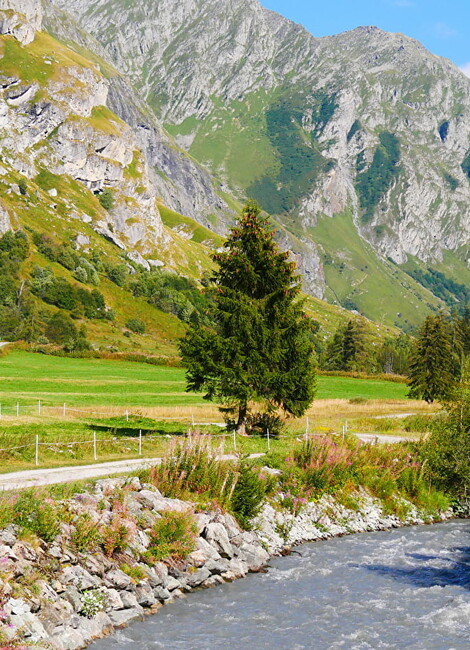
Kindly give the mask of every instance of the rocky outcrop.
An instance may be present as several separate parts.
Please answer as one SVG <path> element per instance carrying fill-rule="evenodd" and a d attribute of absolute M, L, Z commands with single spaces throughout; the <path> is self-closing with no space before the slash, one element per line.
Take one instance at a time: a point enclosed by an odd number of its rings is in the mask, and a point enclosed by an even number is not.
<path fill-rule="evenodd" d="M 24 45 L 28 44 L 34 40 L 35 32 L 42 29 L 42 18 L 43 14 L 41 0 L 0 0 L 0 34 L 12 35 Z"/>
<path fill-rule="evenodd" d="M 409 513 L 404 522 L 395 516 L 385 515 L 378 500 L 360 492 L 356 495 L 357 503 L 353 510 L 340 505 L 329 495 L 317 502 L 298 505 L 293 512 L 281 507 L 279 500 L 265 505 L 253 523 L 253 533 L 242 530 L 232 516 L 219 511 L 193 513 L 193 504 L 164 497 L 156 488 L 135 478 L 97 480 L 93 492 L 77 494 L 62 505 L 68 514 L 59 536 L 50 544 L 22 540 L 18 527 L 11 525 L 0 532 L 0 630 L 11 638 L 20 635 L 40 647 L 73 650 L 84 647 L 93 640 L 155 611 L 194 589 L 212 587 L 262 569 L 272 555 L 283 553 L 295 544 L 355 532 L 370 531 L 432 521 L 409 504 Z M 150 545 L 151 526 L 166 514 L 171 511 L 186 513 L 193 518 L 195 529 L 194 549 L 184 561 L 169 560 L 153 562 L 143 558 Z M 129 547 L 112 557 L 96 550 L 92 552 L 80 551 L 71 539 L 77 521 L 109 524 L 117 514 L 112 501 L 117 498 L 119 502 L 117 508 L 120 523 L 133 529 Z M 449 518 L 453 513 L 441 513 L 441 519 Z"/>
<path fill-rule="evenodd" d="M 106 104 L 124 123 L 131 127 L 137 146 L 144 154 L 155 191 L 155 195 L 169 208 L 199 221 L 208 227 L 214 227 L 207 217 L 217 215 L 230 219 L 233 213 L 215 191 L 221 186 L 203 167 L 199 165 L 182 150 L 178 148 L 162 127 L 161 123 L 148 107 L 140 91 L 132 87 L 130 80 L 116 69 L 113 74 L 107 74 L 108 94 Z M 106 61 L 110 56 L 100 43 L 81 28 L 71 15 L 50 2 L 46 2 L 44 23 L 50 32 L 59 38 L 90 52 Z M 216 229 L 224 231 L 223 223 Z"/>

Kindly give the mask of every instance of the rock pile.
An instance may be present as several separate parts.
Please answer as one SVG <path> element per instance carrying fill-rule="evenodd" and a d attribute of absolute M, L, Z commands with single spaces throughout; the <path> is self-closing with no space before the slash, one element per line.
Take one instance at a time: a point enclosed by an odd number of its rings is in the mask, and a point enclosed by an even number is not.
<path fill-rule="evenodd" d="M 67 505 L 77 515 L 85 514 L 104 520 L 110 516 L 108 497 L 115 490 L 123 489 L 127 511 L 143 523 L 137 527 L 130 543 L 130 547 L 122 557 L 108 557 L 102 552 L 79 552 L 68 542 L 70 525 L 63 523 L 61 535 L 50 544 L 18 538 L 18 526 L 12 525 L 0 532 L 0 588 L 3 604 L 0 616 L 4 623 L 4 633 L 11 637 L 19 633 L 31 641 L 61 650 L 73 650 L 85 647 L 92 640 L 157 610 L 163 604 L 171 601 L 196 588 L 209 587 L 244 576 L 251 571 L 259 571 L 270 558 L 255 533 L 242 531 L 232 516 L 218 512 L 197 513 L 193 515 L 197 528 L 196 548 L 184 561 L 149 564 L 138 560 L 150 545 L 147 526 L 169 511 L 192 512 L 191 504 L 175 499 L 164 498 L 156 488 L 147 484 L 142 485 L 138 478 L 126 479 L 120 478 L 97 481 L 94 494 L 77 494 Z M 125 573 L 126 562 L 132 565 L 134 572 Z M 25 596 L 21 595 L 23 584 Z"/>

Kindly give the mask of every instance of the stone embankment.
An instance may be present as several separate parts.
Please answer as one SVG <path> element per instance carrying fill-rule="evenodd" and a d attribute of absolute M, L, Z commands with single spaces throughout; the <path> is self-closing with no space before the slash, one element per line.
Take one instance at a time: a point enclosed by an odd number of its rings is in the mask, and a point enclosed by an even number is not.
<path fill-rule="evenodd" d="M 285 552 L 295 544 L 355 532 L 381 530 L 405 524 L 424 523 L 426 519 L 413 508 L 405 523 L 394 516 L 384 516 L 379 502 L 366 494 L 358 495 L 356 510 L 350 510 L 336 503 L 332 497 L 323 497 L 318 503 L 307 503 L 294 513 L 266 504 L 256 519 L 252 532 L 243 531 L 231 515 L 217 511 L 196 513 L 192 504 L 175 499 L 165 498 L 156 488 L 134 477 L 98 480 L 92 493 L 78 494 L 66 502 L 67 509 L 76 517 L 89 517 L 97 523 L 110 522 L 113 515 L 111 506 L 112 496 L 119 491 L 123 516 L 136 523 L 126 552 L 109 557 L 103 551 L 79 552 L 70 541 L 72 523 L 62 523 L 60 535 L 50 544 L 21 535 L 17 526 L 11 525 L 0 532 L 0 592 L 2 600 L 0 630 L 6 638 L 21 637 L 41 649 L 72 650 L 86 647 L 91 641 L 156 611 L 162 606 L 197 588 L 212 587 L 263 569 L 271 556 Z M 194 519 L 197 531 L 194 549 L 184 561 L 141 561 L 150 545 L 149 531 L 152 525 L 169 511 L 188 512 Z M 452 513 L 443 513 L 442 519 L 450 517 Z"/>

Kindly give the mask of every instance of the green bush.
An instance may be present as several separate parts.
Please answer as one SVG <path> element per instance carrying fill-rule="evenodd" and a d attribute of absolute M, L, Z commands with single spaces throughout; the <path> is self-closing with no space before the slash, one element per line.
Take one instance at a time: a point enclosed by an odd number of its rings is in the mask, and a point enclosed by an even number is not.
<path fill-rule="evenodd" d="M 162 516 L 154 525 L 149 534 L 150 538 L 150 545 L 146 556 L 153 561 L 157 561 L 165 559 L 184 559 L 196 548 L 197 528 L 192 514 L 186 513 L 169 511 L 162 514 Z"/>
<path fill-rule="evenodd" d="M 107 188 L 101 192 L 98 196 L 99 201 L 101 205 L 105 210 L 110 211 L 114 207 L 115 201 L 114 194 L 111 189 Z"/>
<path fill-rule="evenodd" d="M 136 333 L 140 334 L 144 334 L 146 330 L 146 328 L 145 323 L 141 320 L 137 318 L 131 318 L 133 319 L 129 319 L 126 323 L 126 327 L 130 330 Z"/>
<path fill-rule="evenodd" d="M 27 195 L 28 191 L 28 186 L 25 178 L 21 178 L 18 182 L 18 186 L 20 191 L 20 194 L 24 196 Z"/>
<path fill-rule="evenodd" d="M 29 490 L 21 493 L 13 507 L 13 511 L 15 516 L 14 522 L 24 529 L 32 532 L 42 539 L 47 542 L 51 542 L 56 538 L 60 531 L 60 521 L 58 509 L 46 500 L 42 499 L 31 491 Z"/>
<path fill-rule="evenodd" d="M 274 413 L 265 412 L 263 413 L 258 413 L 250 414 L 247 420 L 247 430 L 252 434 L 259 435 L 267 438 L 268 430 L 270 437 L 276 438 L 284 432 L 286 428 L 284 420 Z"/>
<path fill-rule="evenodd" d="M 251 529 L 251 521 L 258 513 L 266 494 L 267 483 L 249 466 L 242 463 L 239 472 L 239 476 L 231 497 L 231 508 L 235 516 L 242 527 L 246 529 Z"/>
<path fill-rule="evenodd" d="M 427 475 L 436 486 L 459 499 L 468 499 L 470 492 L 470 389 L 464 386 L 453 403 L 449 404 L 446 415 L 435 420 L 431 427 L 432 433 L 420 449 L 425 465 Z"/>
<path fill-rule="evenodd" d="M 83 513 L 74 518 L 71 536 L 71 541 L 75 548 L 80 552 L 92 552 L 97 549 L 102 540 L 102 536 L 98 526 L 88 513 Z"/>

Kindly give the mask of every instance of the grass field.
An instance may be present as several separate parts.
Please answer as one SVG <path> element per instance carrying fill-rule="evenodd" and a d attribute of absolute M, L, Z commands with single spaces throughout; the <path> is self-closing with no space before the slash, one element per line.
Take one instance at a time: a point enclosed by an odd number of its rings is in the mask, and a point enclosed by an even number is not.
<path fill-rule="evenodd" d="M 160 367 L 132 362 L 93 359 L 69 359 L 14 350 L 0 359 L 0 473 L 35 467 L 35 439 L 39 441 L 39 466 L 44 467 L 84 464 L 94 462 L 93 439 L 97 440 L 97 460 L 102 462 L 137 457 L 139 450 L 138 430 L 142 430 L 142 455 L 149 457 L 161 456 L 174 436 L 187 434 L 189 428 L 212 434 L 215 447 L 224 444 L 227 452 L 234 451 L 234 439 L 219 426 L 207 426 L 223 421 L 217 406 L 204 401 L 201 395 L 185 393 L 185 373 L 183 368 Z M 380 380 L 327 376 L 318 376 L 317 398 L 305 417 L 288 421 L 285 440 L 272 440 L 273 449 L 295 444 L 296 437 L 305 431 L 308 423 L 309 431 L 316 434 L 339 434 L 346 420 L 352 432 L 410 434 L 403 417 L 376 419 L 381 416 L 400 415 L 407 413 L 430 414 L 438 408 L 421 402 L 406 400 L 406 385 Z M 236 450 L 243 453 L 266 450 L 266 441 L 258 438 L 239 438 Z"/>
<path fill-rule="evenodd" d="M 61 406 L 65 403 L 70 407 L 84 407 L 99 406 L 127 408 L 178 407 L 208 405 L 201 395 L 185 392 L 185 371 L 181 368 L 161 367 L 131 362 L 94 359 L 73 359 L 49 356 L 16 350 L 0 359 L 0 401 L 4 415 L 13 413 L 15 404 L 35 406 L 40 399 L 44 406 Z M 319 376 L 318 382 L 317 400 L 360 398 L 370 400 L 402 400 L 406 398 L 406 385 L 380 380 L 367 380 L 327 376 Z"/>

